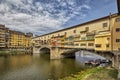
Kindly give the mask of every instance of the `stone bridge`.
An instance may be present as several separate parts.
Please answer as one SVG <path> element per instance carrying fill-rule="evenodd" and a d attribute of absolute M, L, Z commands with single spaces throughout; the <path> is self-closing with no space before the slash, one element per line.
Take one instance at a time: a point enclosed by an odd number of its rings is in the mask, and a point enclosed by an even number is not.
<path fill-rule="evenodd" d="M 81 49 L 71 48 L 66 48 L 56 47 L 52 47 L 49 45 L 42 45 L 40 46 L 34 46 L 33 49 L 33 53 L 36 54 L 41 53 L 39 54 L 44 53 L 50 53 L 50 58 L 53 59 L 59 59 L 65 57 L 75 57 L 75 54 L 73 54 Z"/>
<path fill-rule="evenodd" d="M 48 45 L 40 45 L 42 46 L 37 46 L 33 47 L 33 52 L 34 54 L 43 53 L 50 53 L 50 59 L 58 59 L 66 57 L 75 57 L 75 52 L 79 51 L 83 54 L 86 52 L 92 52 L 93 53 L 101 56 L 104 57 L 109 60 L 112 61 L 112 66 L 116 68 L 117 70 L 118 68 L 118 62 L 119 62 L 118 58 L 119 52 L 100 52 L 92 50 L 83 49 L 77 48 L 70 48 L 56 47 L 52 47 Z"/>
<path fill-rule="evenodd" d="M 33 53 L 50 53 L 50 58 L 53 59 L 60 59 L 60 58 L 73 56 L 75 55 L 74 53 L 78 51 L 84 52 L 87 51 L 100 55 L 112 61 L 112 66 L 116 68 L 116 69 L 120 68 L 118 67 L 120 60 L 119 61 L 120 49 L 120 26 L 119 28 L 120 22 L 120 0 L 117 0 L 118 10 L 118 14 L 112 14 L 105 17 L 104 17 L 94 20 L 84 23 L 77 25 L 64 29 L 63 29 L 49 33 L 40 36 L 34 37 L 32 41 L 33 45 L 35 45 L 33 48 Z M 45 44 L 49 44 L 50 45 L 45 45 Z M 118 69 L 119 73 L 120 73 L 120 72 Z M 41 44 L 43 45 L 40 45 Z"/>

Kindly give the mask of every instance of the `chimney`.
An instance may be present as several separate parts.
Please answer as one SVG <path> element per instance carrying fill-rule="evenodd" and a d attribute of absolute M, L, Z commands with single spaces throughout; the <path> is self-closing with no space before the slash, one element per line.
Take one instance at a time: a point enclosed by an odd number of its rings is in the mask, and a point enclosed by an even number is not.
<path fill-rule="evenodd" d="M 117 0 L 117 3 L 118 13 L 120 16 L 120 0 Z"/>

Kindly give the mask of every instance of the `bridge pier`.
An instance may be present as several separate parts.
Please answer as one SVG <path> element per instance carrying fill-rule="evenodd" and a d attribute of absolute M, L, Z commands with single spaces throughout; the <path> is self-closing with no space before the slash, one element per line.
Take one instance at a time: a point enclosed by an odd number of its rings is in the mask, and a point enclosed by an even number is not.
<path fill-rule="evenodd" d="M 112 58 L 112 67 L 113 67 L 118 70 L 119 68 L 119 59 L 120 61 L 119 56 L 119 52 L 114 52 L 114 54 Z"/>
<path fill-rule="evenodd" d="M 113 67 L 118 70 L 119 68 L 119 59 L 118 54 L 114 54 L 114 56 L 112 58 L 112 67 Z"/>
<path fill-rule="evenodd" d="M 64 57 L 61 55 L 64 51 L 64 49 L 59 48 L 55 47 L 52 47 L 50 50 L 50 59 L 59 59 Z"/>
<path fill-rule="evenodd" d="M 40 52 L 38 47 L 33 47 L 33 54 L 39 54 Z"/>
<path fill-rule="evenodd" d="M 96 54 L 97 54 L 104 57 L 112 62 L 112 67 L 115 67 L 113 68 L 118 69 L 119 65 L 119 59 L 118 55 L 119 57 L 118 53 L 120 52 L 106 52 L 108 53 L 104 52 L 96 52 Z"/>

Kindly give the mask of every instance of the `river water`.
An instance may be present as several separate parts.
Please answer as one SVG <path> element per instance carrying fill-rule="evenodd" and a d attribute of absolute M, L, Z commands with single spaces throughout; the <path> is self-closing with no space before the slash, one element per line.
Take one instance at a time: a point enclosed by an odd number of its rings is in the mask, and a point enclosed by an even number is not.
<path fill-rule="evenodd" d="M 62 78 L 78 72 L 84 69 L 84 67 L 80 62 L 75 59 L 67 59 L 69 58 L 64 59 L 54 60 L 50 60 L 50 58 L 49 54 L 41 54 L 43 55 L 38 54 L 36 55 L 22 55 L 8 56 L 0 57 L 0 80 L 49 80 L 47 79 L 58 80 L 60 78 Z"/>
<path fill-rule="evenodd" d="M 93 59 L 105 59 L 102 57 L 89 52 L 85 52 L 83 55 L 80 51 L 77 51 L 75 57 L 76 55 L 75 59 L 71 58 L 66 58 L 55 60 L 50 60 L 50 55 L 48 54 L 43 54 L 27 55 L 22 55 L 6 56 L 0 57 L 0 80 L 57 80 L 64 77 L 69 76 L 72 74 L 74 74 L 81 71 L 81 70 L 85 69 L 85 67 L 83 63 L 85 63 L 85 61 Z"/>

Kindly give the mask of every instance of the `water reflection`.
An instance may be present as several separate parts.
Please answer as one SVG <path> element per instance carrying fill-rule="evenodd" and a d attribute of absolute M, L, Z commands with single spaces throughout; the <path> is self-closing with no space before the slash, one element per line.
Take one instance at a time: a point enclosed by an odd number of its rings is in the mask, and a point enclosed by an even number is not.
<path fill-rule="evenodd" d="M 20 68 L 25 67 L 23 66 L 28 66 L 30 64 L 31 60 L 31 56 L 27 56 L 25 55 L 23 56 L 14 56 L 4 57 L 0 57 L 0 72 L 1 70 L 0 74 L 3 73 L 5 73 L 5 71 L 13 70 L 14 68 L 14 70 Z"/>
<path fill-rule="evenodd" d="M 83 69 L 83 67 L 74 60 L 76 59 L 66 59 L 54 60 L 50 60 L 50 56 L 48 54 L 44 54 L 42 55 L 35 55 L 31 56 L 27 55 L 13 56 L 4 57 L 0 57 L 0 80 L 46 80 L 50 79 L 57 80 L 59 78 L 61 78 L 67 76 L 71 74 L 73 74 Z"/>
<path fill-rule="evenodd" d="M 84 68 L 80 65 L 77 65 L 76 61 L 73 59 L 63 59 L 59 60 L 51 60 L 50 63 L 50 79 L 53 78 L 56 80 L 58 77 L 61 78 L 65 76 L 66 75 L 67 76 L 71 74 L 73 74 L 78 71 L 82 70 Z M 79 62 L 79 64 L 80 64 L 80 63 Z"/>

